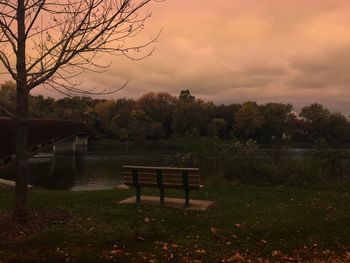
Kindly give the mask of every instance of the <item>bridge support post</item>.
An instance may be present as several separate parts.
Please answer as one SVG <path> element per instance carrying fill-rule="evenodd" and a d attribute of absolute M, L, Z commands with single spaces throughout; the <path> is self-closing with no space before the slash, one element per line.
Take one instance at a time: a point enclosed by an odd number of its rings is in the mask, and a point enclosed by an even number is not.
<path fill-rule="evenodd" d="M 88 137 L 86 136 L 79 135 L 81 136 L 78 136 L 74 138 L 75 147 L 76 149 L 74 150 L 81 152 L 85 152 L 87 151 L 88 143 Z"/>
<path fill-rule="evenodd" d="M 63 141 L 58 143 L 53 146 L 53 153 L 61 153 L 74 152 L 72 153 L 79 152 L 85 152 L 87 151 L 88 141 L 88 137 L 86 136 L 80 136 L 82 135 L 69 139 L 71 140 Z"/>
<path fill-rule="evenodd" d="M 75 140 L 69 139 L 71 140 L 60 142 L 58 143 L 53 146 L 53 153 L 61 153 L 74 152 L 76 151 L 76 147 Z"/>

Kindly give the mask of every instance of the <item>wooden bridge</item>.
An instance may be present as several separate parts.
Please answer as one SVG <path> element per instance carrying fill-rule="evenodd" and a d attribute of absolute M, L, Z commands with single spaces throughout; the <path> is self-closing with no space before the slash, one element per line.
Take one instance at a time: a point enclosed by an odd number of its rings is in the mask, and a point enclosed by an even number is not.
<path fill-rule="evenodd" d="M 28 147 L 27 151 L 28 157 L 34 156 L 40 152 L 45 151 L 52 147 L 58 146 L 60 143 L 71 140 L 73 149 L 74 150 L 76 146 L 83 145 L 87 145 L 87 128 L 83 122 L 62 120 L 46 119 L 29 119 L 28 143 Z M 15 120 L 10 118 L 0 118 L 0 170 L 14 163 L 15 161 L 15 128 L 16 130 Z"/>

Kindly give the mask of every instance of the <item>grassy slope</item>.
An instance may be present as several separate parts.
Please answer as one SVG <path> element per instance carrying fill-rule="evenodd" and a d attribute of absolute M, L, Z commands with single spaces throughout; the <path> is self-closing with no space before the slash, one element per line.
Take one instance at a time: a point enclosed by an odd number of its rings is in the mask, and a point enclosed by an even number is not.
<path fill-rule="evenodd" d="M 109 259 L 124 262 L 148 260 L 150 258 L 157 258 L 163 261 L 171 258 L 176 261 L 188 259 L 198 259 L 208 262 L 216 262 L 224 258 L 229 258 L 236 251 L 245 252 L 256 257 L 261 256 L 267 258 L 276 250 L 295 257 L 295 250 L 299 251 L 305 246 L 320 251 L 328 249 L 341 253 L 350 247 L 350 192 L 345 192 L 306 190 L 272 187 L 268 188 L 241 186 L 212 186 L 193 193 L 191 198 L 200 199 L 208 199 L 217 201 L 217 205 L 204 212 L 197 212 L 151 206 L 118 205 L 114 202 L 133 195 L 133 190 L 116 190 L 89 192 L 58 192 L 39 190 L 33 190 L 30 199 L 30 208 L 52 207 L 66 209 L 74 214 L 73 220 L 67 224 L 54 226 L 41 234 L 30 239 L 8 243 L 0 242 L 0 259 L 12 259 L 61 261 L 65 258 L 79 262 L 87 261 L 92 262 Z M 11 192 L 0 190 L 0 209 L 8 209 L 11 202 Z M 171 196 L 179 196 L 182 192 L 170 192 Z M 146 194 L 157 194 L 157 191 L 147 190 Z"/>

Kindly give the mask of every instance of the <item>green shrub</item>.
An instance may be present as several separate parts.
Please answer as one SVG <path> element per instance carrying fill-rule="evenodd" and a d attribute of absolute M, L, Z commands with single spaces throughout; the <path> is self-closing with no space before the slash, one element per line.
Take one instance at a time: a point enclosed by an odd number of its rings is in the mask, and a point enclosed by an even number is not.
<path fill-rule="evenodd" d="M 237 182 L 244 184 L 271 185 L 282 185 L 304 187 L 317 187 L 332 184 L 337 181 L 348 180 L 350 167 L 349 154 L 344 151 L 329 150 L 321 152 L 320 150 L 309 156 L 304 156 L 300 158 L 281 154 L 271 155 L 265 155 L 259 151 L 255 142 L 253 141 L 240 142 L 236 140 L 232 140 L 226 141 L 215 138 L 207 138 L 201 137 L 195 134 L 187 134 L 186 136 L 174 138 L 174 142 L 178 147 L 180 153 L 173 156 L 169 162 L 170 164 L 191 167 L 199 167 L 204 180 L 211 183 L 221 183 L 226 181 Z"/>

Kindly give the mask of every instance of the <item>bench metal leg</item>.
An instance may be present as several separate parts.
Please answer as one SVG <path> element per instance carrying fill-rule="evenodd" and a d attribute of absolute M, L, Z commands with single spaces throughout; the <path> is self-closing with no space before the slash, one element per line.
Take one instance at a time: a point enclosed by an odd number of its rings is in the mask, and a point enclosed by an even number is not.
<path fill-rule="evenodd" d="M 187 189 L 185 189 L 185 206 L 187 209 L 190 205 L 190 199 L 189 190 Z"/>
<path fill-rule="evenodd" d="M 164 203 L 165 194 L 164 193 L 164 188 L 160 188 L 160 204 L 163 205 Z"/>
<path fill-rule="evenodd" d="M 189 182 L 188 173 L 187 171 L 183 171 L 183 184 L 185 192 L 185 208 L 188 208 L 190 206 L 189 203 Z"/>
<path fill-rule="evenodd" d="M 136 189 L 136 203 L 138 203 L 138 205 L 141 201 L 141 187 L 137 186 Z"/>

